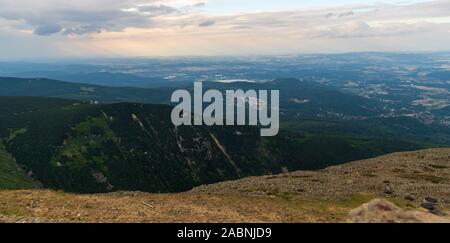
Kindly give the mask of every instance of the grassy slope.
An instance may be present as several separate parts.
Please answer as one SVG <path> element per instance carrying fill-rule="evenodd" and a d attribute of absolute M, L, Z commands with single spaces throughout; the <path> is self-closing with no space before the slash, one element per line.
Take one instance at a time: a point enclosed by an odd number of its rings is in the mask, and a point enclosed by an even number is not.
<path fill-rule="evenodd" d="M 5 152 L 4 146 L 0 143 L 0 189 L 22 189 L 33 188 L 34 184 L 32 180 L 26 176 L 24 172 L 19 168 L 11 155 L 6 151 Z"/>
<path fill-rule="evenodd" d="M 199 193 L 156 194 L 128 192 L 88 195 L 80 195 L 44 190 L 0 191 L 0 222 L 128 222 L 171 223 L 184 222 L 188 223 L 195 222 L 223 222 L 228 223 L 251 222 L 257 223 L 272 222 L 340 222 L 345 221 L 349 211 L 373 199 L 375 195 L 356 195 L 340 200 L 320 200 L 304 198 L 287 199 L 282 197 L 258 197 L 232 194 L 214 195 Z M 400 206 L 406 205 L 402 200 L 396 204 Z"/>

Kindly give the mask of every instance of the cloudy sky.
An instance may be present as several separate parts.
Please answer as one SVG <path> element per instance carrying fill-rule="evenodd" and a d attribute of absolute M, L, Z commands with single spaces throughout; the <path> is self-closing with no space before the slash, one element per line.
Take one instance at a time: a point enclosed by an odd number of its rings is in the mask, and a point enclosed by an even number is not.
<path fill-rule="evenodd" d="M 304 53 L 327 53 L 361 51 L 421 51 L 450 50 L 450 0 L 376 0 L 240 0 L 56 0 L 0 0 L 0 59 L 112 57 L 190 56 L 245 55 L 280 55 Z"/>

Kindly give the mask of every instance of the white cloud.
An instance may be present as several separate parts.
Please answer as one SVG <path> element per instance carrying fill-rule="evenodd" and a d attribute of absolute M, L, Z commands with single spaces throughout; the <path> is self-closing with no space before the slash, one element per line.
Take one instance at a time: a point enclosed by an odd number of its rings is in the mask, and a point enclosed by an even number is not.
<path fill-rule="evenodd" d="M 35 34 L 42 35 L 48 35 L 57 33 L 72 34 L 97 33 L 101 31 L 120 31 L 128 27 L 147 27 L 152 25 L 152 18 L 157 16 L 168 15 L 179 12 L 178 8 L 186 9 L 187 7 L 194 6 L 205 2 L 202 0 L 168 0 L 164 1 L 154 0 L 103 0 L 99 1 L 93 0 L 41 0 L 37 1 L 21 0 L 0 0 L 0 17 L 9 20 L 23 21 L 26 25 L 25 27 L 33 29 Z"/>
<path fill-rule="evenodd" d="M 35 41 L 46 40 L 39 43 L 48 47 L 52 55 L 119 55 L 123 56 L 178 55 L 231 55 L 254 54 L 287 54 L 301 52 L 381 51 L 428 50 L 450 50 L 450 0 L 440 0 L 416 3 L 359 5 L 303 10 L 216 15 L 201 11 L 196 7 L 208 2 L 205 0 L 99 0 L 41 0 L 32 2 L 27 0 L 0 0 L 0 38 L 3 34 L 2 28 L 10 33 L 16 32 L 22 33 L 15 38 L 27 39 Z M 10 36 L 8 45 L 11 53 L 15 44 Z M 6 48 L 0 45 L 0 52 Z"/>

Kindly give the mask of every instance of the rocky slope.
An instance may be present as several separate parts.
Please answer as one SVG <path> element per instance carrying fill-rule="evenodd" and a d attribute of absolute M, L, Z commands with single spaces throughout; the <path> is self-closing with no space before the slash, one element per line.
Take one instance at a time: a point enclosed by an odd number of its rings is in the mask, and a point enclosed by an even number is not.
<path fill-rule="evenodd" d="M 450 149 L 430 149 L 412 152 L 396 153 L 371 159 L 354 162 L 317 171 L 300 171 L 272 176 L 250 177 L 242 180 L 225 182 L 197 188 L 193 191 L 213 193 L 243 193 L 249 195 L 277 195 L 282 194 L 292 196 L 299 196 L 304 195 L 311 198 L 342 198 L 362 192 L 382 196 L 413 199 L 418 200 L 425 197 L 436 197 L 445 204 L 450 204 Z"/>
<path fill-rule="evenodd" d="M 359 161 L 314 172 L 303 171 L 271 176 L 255 177 L 198 187 L 189 192 L 173 194 L 152 194 L 136 192 L 120 192 L 105 194 L 80 195 L 44 190 L 0 191 L 0 221 L 7 222 L 448 222 L 449 218 L 447 212 L 450 208 L 450 149 L 432 149 L 413 152 L 397 153 L 363 161 Z M 376 201 L 359 207 L 377 198 L 381 198 L 390 202 Z"/>

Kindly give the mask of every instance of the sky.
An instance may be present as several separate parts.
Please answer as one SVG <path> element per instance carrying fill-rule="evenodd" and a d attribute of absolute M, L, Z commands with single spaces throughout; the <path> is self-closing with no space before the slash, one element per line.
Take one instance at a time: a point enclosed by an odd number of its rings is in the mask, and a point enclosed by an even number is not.
<path fill-rule="evenodd" d="M 450 0 L 358 0 L 166 0 L 0 0 L 0 60 L 7 60 L 62 58 L 125 57 L 200 56 L 289 55 L 307 53 L 329 53 L 375 51 L 450 51 Z"/>

